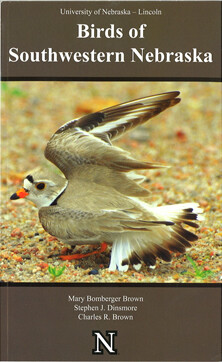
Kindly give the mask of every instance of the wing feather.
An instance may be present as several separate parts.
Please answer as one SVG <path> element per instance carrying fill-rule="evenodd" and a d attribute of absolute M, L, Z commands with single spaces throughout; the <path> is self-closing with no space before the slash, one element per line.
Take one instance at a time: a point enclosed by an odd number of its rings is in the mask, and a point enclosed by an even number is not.
<path fill-rule="evenodd" d="M 115 106 L 107 108 L 99 112 L 94 113 L 69 122 L 58 129 L 56 133 L 52 136 L 45 149 L 45 157 L 59 168 L 67 178 L 71 177 L 73 169 L 81 165 L 91 164 L 109 167 L 121 172 L 127 172 L 136 169 L 149 169 L 163 167 L 163 165 L 144 162 L 140 162 L 131 157 L 128 153 L 116 147 L 112 146 L 110 140 L 120 136 L 125 132 L 145 122 L 165 109 L 178 103 L 181 100 L 177 97 L 180 93 L 176 91 L 143 98 L 128 102 Z"/>
<path fill-rule="evenodd" d="M 173 225 L 172 222 L 152 220 L 146 221 L 139 219 L 140 213 L 134 213 L 122 210 L 102 210 L 99 212 L 90 212 L 57 206 L 51 206 L 47 207 L 42 207 L 39 211 L 39 217 L 42 225 L 45 230 L 52 235 L 60 239 L 68 241 L 69 240 L 78 241 L 84 238 L 100 241 L 100 237 L 104 237 L 106 233 L 113 233 L 117 232 L 120 233 L 125 231 L 132 232 L 149 231 L 150 228 L 162 225 Z M 136 214 L 137 219 L 134 218 Z M 90 222 L 90 228 L 88 227 Z"/>
<path fill-rule="evenodd" d="M 101 111 L 90 114 L 69 122 L 60 128 L 57 132 L 61 132 L 69 128 L 73 128 L 78 127 L 99 137 L 100 134 L 107 134 L 110 140 L 119 137 L 124 133 L 135 127 L 139 124 L 141 124 L 168 108 L 175 105 L 180 102 L 180 98 L 177 98 L 180 93 L 178 91 L 174 91 L 146 97 L 127 102 L 101 110 Z"/>

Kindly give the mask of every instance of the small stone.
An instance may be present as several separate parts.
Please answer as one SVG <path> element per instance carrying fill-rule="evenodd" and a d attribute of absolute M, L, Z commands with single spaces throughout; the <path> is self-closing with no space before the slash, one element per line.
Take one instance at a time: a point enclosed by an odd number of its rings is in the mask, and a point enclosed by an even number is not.
<path fill-rule="evenodd" d="M 99 274 L 98 270 L 96 269 L 91 270 L 88 274 L 91 275 L 95 275 Z"/>
<path fill-rule="evenodd" d="M 24 235 L 23 234 L 20 229 L 21 228 L 16 228 L 11 232 L 11 236 L 13 237 L 17 237 L 20 238 Z"/>

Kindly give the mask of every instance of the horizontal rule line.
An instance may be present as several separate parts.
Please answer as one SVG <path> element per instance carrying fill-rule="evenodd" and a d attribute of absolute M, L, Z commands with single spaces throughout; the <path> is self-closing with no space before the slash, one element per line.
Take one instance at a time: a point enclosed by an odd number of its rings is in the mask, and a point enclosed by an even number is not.
<path fill-rule="evenodd" d="M 2 78 L 1 76 L 1 81 L 180 81 L 187 82 L 191 81 L 196 82 L 220 82 L 222 81 L 222 77 L 215 77 L 211 78 L 205 77 L 40 77 L 11 77 L 7 77 L 3 76 Z"/>
<path fill-rule="evenodd" d="M 221 288 L 221 283 L 117 283 L 119 284 L 113 283 L 91 283 L 93 284 L 85 283 L 58 283 L 47 282 L 43 283 L 39 282 L 15 282 L 17 283 L 10 282 L 6 282 L 0 281 L 0 288 L 3 287 L 31 287 L 55 287 L 62 288 L 60 287 L 88 288 L 100 287 L 102 288 L 106 287 L 111 288 L 115 287 L 116 288 L 145 288 L 149 287 L 150 288 L 183 288 L 181 289 L 188 288 Z"/>

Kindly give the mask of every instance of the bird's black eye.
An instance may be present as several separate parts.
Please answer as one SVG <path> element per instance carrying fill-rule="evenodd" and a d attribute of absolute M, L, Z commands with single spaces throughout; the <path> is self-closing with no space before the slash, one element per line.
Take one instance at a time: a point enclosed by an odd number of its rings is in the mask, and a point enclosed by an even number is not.
<path fill-rule="evenodd" d="M 45 188 L 46 184 L 42 182 L 38 182 L 40 183 L 37 183 L 35 187 L 39 190 L 43 190 Z"/>

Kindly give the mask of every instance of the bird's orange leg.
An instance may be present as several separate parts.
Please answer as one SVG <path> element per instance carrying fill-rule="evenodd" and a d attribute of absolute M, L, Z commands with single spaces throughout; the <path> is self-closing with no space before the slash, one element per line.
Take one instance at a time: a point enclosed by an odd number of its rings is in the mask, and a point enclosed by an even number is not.
<path fill-rule="evenodd" d="M 99 250 L 96 250 L 92 252 L 83 254 L 78 253 L 80 254 L 64 255 L 60 255 L 60 259 L 64 260 L 68 260 L 81 259 L 89 256 L 94 254 L 98 254 L 104 252 L 107 248 L 107 243 L 103 242 L 103 244 L 102 242 Z"/>

